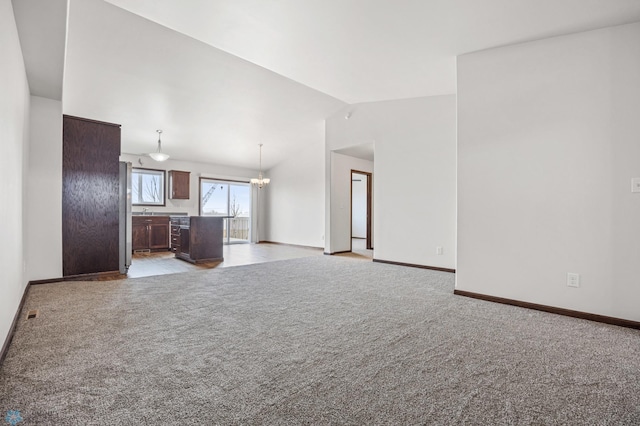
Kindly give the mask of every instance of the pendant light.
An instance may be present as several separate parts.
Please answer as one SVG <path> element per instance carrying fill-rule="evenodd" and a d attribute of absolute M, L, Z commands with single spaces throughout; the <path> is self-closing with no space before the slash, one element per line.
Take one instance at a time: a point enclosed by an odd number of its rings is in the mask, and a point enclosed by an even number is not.
<path fill-rule="evenodd" d="M 253 178 L 251 179 L 251 183 L 254 187 L 258 187 L 260 189 L 269 184 L 271 179 L 267 178 L 263 178 L 261 167 L 261 151 L 263 144 L 259 144 L 260 154 L 260 166 L 258 178 Z"/>
<path fill-rule="evenodd" d="M 161 152 L 161 138 L 162 130 L 157 130 L 158 136 L 158 144 L 157 151 L 155 152 L 150 153 L 149 155 L 153 160 L 161 162 L 162 161 L 166 161 L 169 157 L 170 156 L 166 154 Z"/>

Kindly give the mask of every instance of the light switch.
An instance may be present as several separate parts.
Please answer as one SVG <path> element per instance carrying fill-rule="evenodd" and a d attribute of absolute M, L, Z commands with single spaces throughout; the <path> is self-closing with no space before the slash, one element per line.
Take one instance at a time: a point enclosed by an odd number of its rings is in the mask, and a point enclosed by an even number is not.
<path fill-rule="evenodd" d="M 632 181 L 632 192 L 640 193 L 640 178 L 633 178 Z"/>

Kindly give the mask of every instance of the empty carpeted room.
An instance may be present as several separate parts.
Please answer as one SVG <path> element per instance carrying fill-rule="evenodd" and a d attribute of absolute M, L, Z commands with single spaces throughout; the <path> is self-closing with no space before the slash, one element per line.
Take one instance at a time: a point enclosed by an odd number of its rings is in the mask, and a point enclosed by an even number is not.
<path fill-rule="evenodd" d="M 115 425 L 128 424 L 451 424 L 640 425 L 640 17 L 640 2 L 633 0 L 419 0 L 284 0 L 280 1 L 184 0 L 0 0 L 0 178 L 0 216 L 4 224 L 0 290 L 0 418 L 10 425 L 49 424 Z"/>

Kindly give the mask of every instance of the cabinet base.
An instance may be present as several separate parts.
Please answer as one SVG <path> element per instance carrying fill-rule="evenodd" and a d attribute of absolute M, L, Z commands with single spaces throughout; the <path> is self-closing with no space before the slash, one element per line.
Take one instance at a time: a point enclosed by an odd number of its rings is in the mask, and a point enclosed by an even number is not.
<path fill-rule="evenodd" d="M 164 247 L 160 248 L 154 248 L 148 249 L 150 248 L 132 250 L 132 254 L 137 255 L 148 255 L 148 254 L 156 252 L 170 251 L 172 250 L 168 247 Z"/>
<path fill-rule="evenodd" d="M 224 261 L 224 257 L 215 258 L 197 259 L 193 259 L 184 254 L 178 253 L 176 253 L 175 256 L 178 259 L 194 264 L 206 263 L 211 262 L 220 262 Z"/>
<path fill-rule="evenodd" d="M 94 273 L 79 274 L 69 275 L 63 276 L 62 281 L 85 281 L 106 280 L 118 278 L 126 278 L 126 274 L 121 274 L 119 270 L 115 271 L 110 271 Z"/>

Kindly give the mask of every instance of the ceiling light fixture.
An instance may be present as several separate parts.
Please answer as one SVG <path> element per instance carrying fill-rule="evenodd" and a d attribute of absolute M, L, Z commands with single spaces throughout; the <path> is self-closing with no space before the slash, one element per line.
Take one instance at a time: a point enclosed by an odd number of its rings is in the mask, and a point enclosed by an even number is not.
<path fill-rule="evenodd" d="M 158 136 L 158 144 L 157 151 L 149 154 L 149 155 L 153 160 L 161 162 L 167 160 L 170 156 L 166 154 L 161 152 L 161 138 L 162 130 L 157 130 Z"/>
<path fill-rule="evenodd" d="M 260 189 L 269 184 L 271 179 L 267 178 L 263 178 L 261 166 L 261 152 L 263 144 L 259 144 L 260 154 L 260 168 L 258 178 L 252 178 L 251 180 L 251 184 L 256 187 Z"/>

